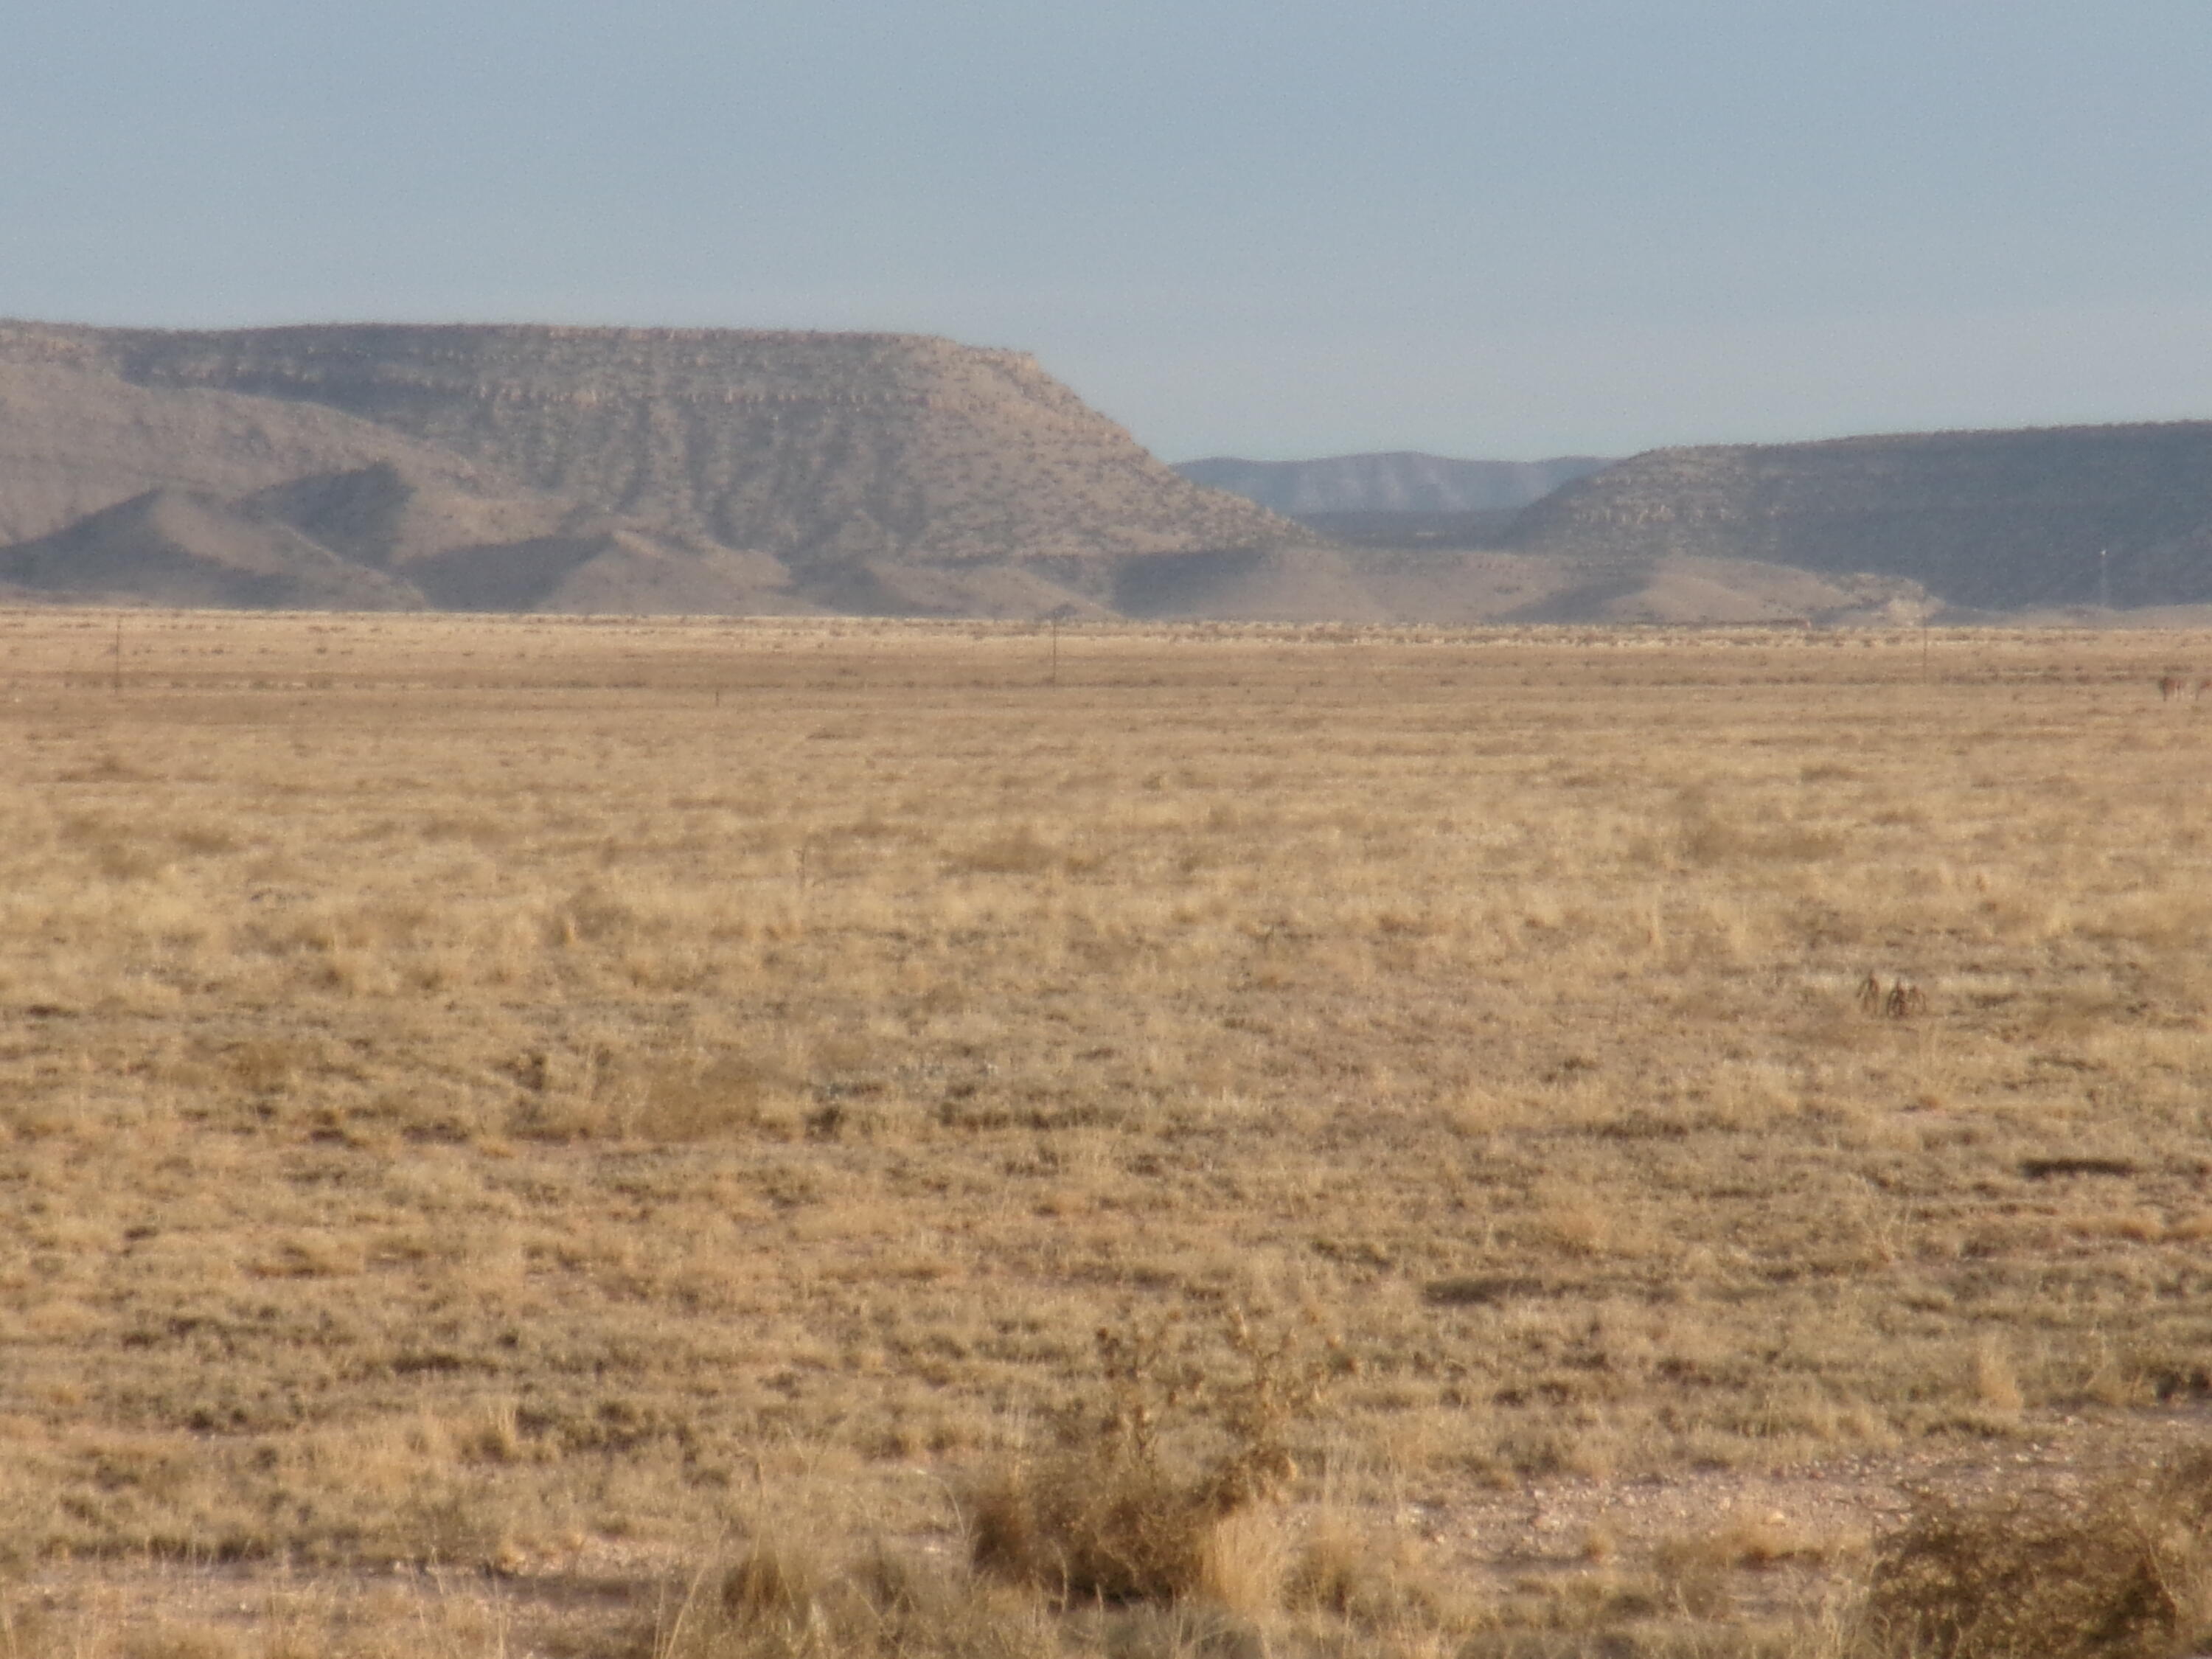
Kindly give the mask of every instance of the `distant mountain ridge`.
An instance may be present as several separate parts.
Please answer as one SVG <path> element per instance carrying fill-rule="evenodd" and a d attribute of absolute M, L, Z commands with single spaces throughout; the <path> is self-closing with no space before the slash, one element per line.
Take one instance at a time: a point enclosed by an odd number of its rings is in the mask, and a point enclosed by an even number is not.
<path fill-rule="evenodd" d="M 506 325 L 334 325 L 222 331 L 169 331 L 0 322 L 0 538 L 37 539 L 153 487 L 232 502 L 252 490 L 392 464 L 412 494 L 417 559 L 434 541 L 446 564 L 398 571 L 435 602 L 519 610 L 579 599 L 560 564 L 598 571 L 584 589 L 607 608 L 845 609 L 961 615 L 1104 614 L 1122 562 L 1150 556 L 1319 550 L 1319 535 L 1249 502 L 1183 480 L 1023 355 L 914 336 Z M 634 591 L 610 574 L 625 560 L 644 584 Z M 42 435 L 58 424 L 76 435 L 60 445 Z M 64 574 L 44 558 L 35 567 L 52 582 Z"/>
<path fill-rule="evenodd" d="M 1245 501 L 1188 484 L 1022 354 L 917 336 L 504 325 L 325 325 L 203 332 L 17 326 L 0 331 L 0 357 L 33 348 L 148 388 L 209 388 L 335 408 L 496 468 L 530 485 L 737 547 L 763 549 L 798 567 L 883 557 L 934 563 L 1100 556 L 1313 543 L 1316 538 Z"/>
<path fill-rule="evenodd" d="M 1917 582 L 1953 605 L 2005 612 L 2056 606 L 2155 607 L 2212 603 L 2212 421 L 1871 436 L 1794 445 L 1707 447 L 1651 451 L 1568 484 L 1523 511 L 1500 540 L 1509 550 L 1544 557 L 1619 562 L 1679 556 L 1762 561 L 1820 573 L 1875 573 Z"/>
<path fill-rule="evenodd" d="M 1304 523 L 1168 468 L 1023 355 L 905 335 L 392 325 L 176 332 L 0 322 L 0 595 L 9 602 L 593 611 L 1530 623 L 1869 622 L 2082 607 L 2212 607 L 2212 422 L 1866 437 L 1820 443 L 1658 450 L 1623 461 L 1458 462 L 1411 453 L 1301 463 L 1188 463 L 1300 509 Z"/>
<path fill-rule="evenodd" d="M 1176 464 L 1175 470 L 1194 483 L 1239 495 L 1286 516 L 1394 514 L 1447 514 L 1516 512 L 1565 483 L 1612 465 L 1607 459 L 1568 456 L 1531 462 L 1455 459 L 1412 451 L 1273 462 L 1216 457 Z"/>

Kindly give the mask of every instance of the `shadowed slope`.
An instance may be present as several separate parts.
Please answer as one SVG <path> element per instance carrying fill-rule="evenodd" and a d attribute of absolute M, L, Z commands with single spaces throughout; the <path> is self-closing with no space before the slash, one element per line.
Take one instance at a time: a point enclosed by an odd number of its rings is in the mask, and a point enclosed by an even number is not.
<path fill-rule="evenodd" d="M 786 613 L 810 609 L 789 592 L 788 572 L 768 555 L 738 550 L 616 517 L 558 496 L 521 491 L 498 496 L 469 494 L 388 462 L 354 471 L 306 476 L 254 495 L 240 506 L 249 513 L 280 520 L 351 559 L 405 576 L 438 608 L 471 611 Z"/>
<path fill-rule="evenodd" d="M 381 568 L 401 568 L 459 547 L 506 544 L 599 527 L 605 516 L 556 497 L 524 492 L 488 496 L 457 489 L 436 474 L 383 460 L 363 468 L 303 475 L 252 495 L 240 507 L 259 516 L 282 520 L 352 560 Z"/>
<path fill-rule="evenodd" d="M 167 605 L 288 609 L 394 610 L 422 608 L 424 596 L 404 580 L 345 560 L 285 525 L 253 518 L 216 500 L 162 488 L 103 510 L 52 535 L 0 550 L 0 580 L 44 596 L 85 599 L 121 599 Z"/>
<path fill-rule="evenodd" d="M 226 498 L 278 484 L 304 474 L 395 465 L 419 481 L 465 494 L 513 489 L 487 468 L 335 410 L 204 390 L 157 392 L 131 386 L 95 368 L 8 361 L 14 330 L 0 325 L 0 544 L 45 536 L 85 515 L 155 489 L 177 488 Z"/>

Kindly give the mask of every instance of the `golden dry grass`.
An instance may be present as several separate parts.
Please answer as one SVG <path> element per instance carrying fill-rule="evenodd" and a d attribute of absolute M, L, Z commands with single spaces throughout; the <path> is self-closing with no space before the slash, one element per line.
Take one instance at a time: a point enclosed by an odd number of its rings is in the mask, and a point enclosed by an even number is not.
<path fill-rule="evenodd" d="M 1522 1487 L 2021 1446 L 2192 1405 L 2212 1386 L 2212 708 L 2160 702 L 2157 676 L 2212 660 L 2212 641 L 2169 636 L 1063 629 L 1055 684 L 1041 631 L 973 625 L 128 615 L 57 612 L 0 615 L 0 1635 L 162 1563 L 289 1563 L 302 1573 L 493 1567 L 523 1586 L 651 1584 L 799 1514 L 830 1557 L 945 1536 L 960 1485 L 1036 1454 L 1099 1380 L 1097 1332 L 1172 1327 L 1192 1377 L 1234 1374 L 1224 1313 L 1335 1334 L 1346 1364 L 1295 1439 L 1295 1505 L 1346 1516 L 1322 1565 L 1273 1540 L 1285 1621 L 1397 1610 L 1312 1642 L 1449 1649 L 1595 1630 L 1750 1629 L 1730 1596 L 1671 1594 L 1668 1562 L 1750 1571 L 1751 1547 L 1573 1542 L 1585 1571 L 1542 1592 L 1474 1571 L 1454 1507 Z M 574 1653 L 705 1639 L 614 1595 L 551 1621 Z M 1190 1411 L 1164 1431 L 1190 1469 L 1224 1456 L 1222 1423 Z M 70 1628 L 79 1652 L 126 1651 L 137 1613 Z M 276 1653 L 268 1620 L 230 1620 L 209 1652 Z M 1038 1641 L 1036 1607 L 988 1604 L 993 1640 Z M 1389 1595 L 1366 1584 L 1417 1542 L 1435 1558 Z M 1170 1624 L 1139 1641 L 1215 1650 L 1243 1638 Z"/>

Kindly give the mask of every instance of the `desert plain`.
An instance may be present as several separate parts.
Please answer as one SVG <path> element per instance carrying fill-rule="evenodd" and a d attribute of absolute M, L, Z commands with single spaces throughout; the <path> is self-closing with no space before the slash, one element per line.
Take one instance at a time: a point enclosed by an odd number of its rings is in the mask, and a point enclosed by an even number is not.
<path fill-rule="evenodd" d="M 0 625 L 0 1655 L 154 1659 L 330 1656 L 1421 1655 L 1984 1653 L 1911 1620 L 1912 1552 L 1950 1518 L 2093 1513 L 2201 1456 L 2212 1355 L 2212 636 L 2150 632 L 1176 626 L 17 611 Z M 2142 1557 L 2179 1581 L 2203 1564 L 2162 1532 Z M 2192 1636 L 2188 1584 L 2150 1643 Z"/>

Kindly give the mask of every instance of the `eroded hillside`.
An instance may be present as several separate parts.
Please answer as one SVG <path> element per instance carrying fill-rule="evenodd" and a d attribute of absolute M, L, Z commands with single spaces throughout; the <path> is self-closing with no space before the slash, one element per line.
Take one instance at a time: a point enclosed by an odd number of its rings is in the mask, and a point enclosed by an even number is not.
<path fill-rule="evenodd" d="M 1516 550 L 1544 556 L 1646 560 L 1665 555 L 1762 561 L 1826 573 L 1875 572 L 1916 580 L 1953 605 L 2005 611 L 2052 605 L 2169 606 L 2212 601 L 2212 422 L 1886 436 L 1787 446 L 1714 447 L 1653 451 L 1570 484 L 1527 509 L 1504 538 Z"/>
<path fill-rule="evenodd" d="M 1021 354 L 902 335 L 502 326 L 376 325 L 181 332 L 18 327 L 0 335 L 0 353 L 57 356 L 147 388 L 217 390 L 336 408 L 513 474 L 528 485 L 732 547 L 766 550 L 804 572 L 883 560 L 927 564 L 1079 559 L 1302 544 L 1317 538 L 1251 503 L 1189 483 Z"/>
<path fill-rule="evenodd" d="M 1947 606 L 2005 613 L 2089 604 L 2123 608 L 2212 605 L 2212 423 L 1866 438 L 1808 445 L 1660 450 L 1575 479 L 1527 507 L 1452 507 L 1478 486 L 1521 500 L 1586 460 L 1498 469 L 1406 454 L 1297 465 L 1292 473 L 1382 506 L 1300 523 L 1170 469 L 1024 355 L 918 336 L 504 325 L 322 325 L 197 333 L 0 322 L 0 585 L 15 600 L 743 614 L 811 611 L 1016 618 L 1123 617 L 1415 622 L 1894 622 Z"/>
<path fill-rule="evenodd" d="M 392 464 L 434 488 L 467 494 L 507 494 L 508 482 L 452 453 L 331 410 L 283 404 L 212 390 L 158 391 L 131 386 L 87 361 L 37 362 L 21 331 L 0 325 L 0 544 L 45 536 L 77 520 L 155 489 L 174 488 L 230 497 L 308 475 Z"/>

